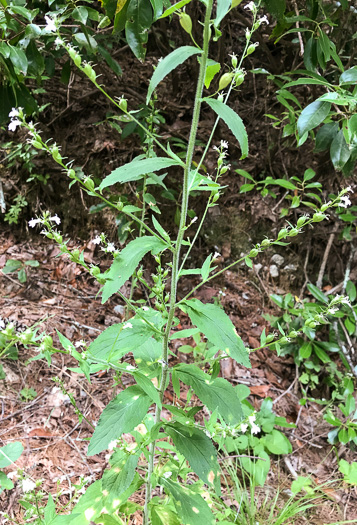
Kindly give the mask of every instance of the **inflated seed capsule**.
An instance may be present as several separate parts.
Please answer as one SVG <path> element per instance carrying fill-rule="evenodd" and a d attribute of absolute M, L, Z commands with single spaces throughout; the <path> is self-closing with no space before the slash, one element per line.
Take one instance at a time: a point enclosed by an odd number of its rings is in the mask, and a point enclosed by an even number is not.
<path fill-rule="evenodd" d="M 313 215 L 312 220 L 313 218 L 313 222 L 320 222 L 326 218 L 326 215 L 323 213 L 317 212 Z"/>
<path fill-rule="evenodd" d="M 71 169 L 70 168 L 67 172 L 68 177 L 71 178 L 75 178 L 76 174 L 75 175 L 75 170 Z"/>
<path fill-rule="evenodd" d="M 295 338 L 300 334 L 297 331 L 293 330 L 287 335 L 291 338 Z"/>
<path fill-rule="evenodd" d="M 278 236 L 278 240 L 279 240 L 286 237 L 288 235 L 288 231 L 287 228 L 283 228 L 279 231 Z"/>
<path fill-rule="evenodd" d="M 246 51 L 247 56 L 253 53 L 255 50 L 257 46 L 255 44 L 251 44 L 248 46 L 247 53 Z"/>
<path fill-rule="evenodd" d="M 37 149 L 42 149 L 42 144 L 39 142 L 35 140 L 32 140 L 31 143 L 31 145 Z"/>
<path fill-rule="evenodd" d="M 288 232 L 288 236 L 291 237 L 293 237 L 299 234 L 299 230 L 297 228 L 293 228 Z"/>
<path fill-rule="evenodd" d="M 192 32 L 192 21 L 190 16 L 186 13 L 181 13 L 180 16 L 180 24 L 185 31 L 189 34 L 193 33 Z"/>
<path fill-rule="evenodd" d="M 303 216 L 299 218 L 297 222 L 297 228 L 301 228 L 305 223 L 307 219 L 307 217 L 305 216 Z"/>
<path fill-rule="evenodd" d="M 53 345 L 53 340 L 51 336 L 47 335 L 43 338 L 42 343 L 46 350 L 51 349 Z"/>
<path fill-rule="evenodd" d="M 231 83 L 235 73 L 231 72 L 230 73 L 226 73 L 221 76 L 219 83 L 219 91 L 223 90 L 226 87 Z"/>
<path fill-rule="evenodd" d="M 255 248 L 251 250 L 249 254 L 249 257 L 252 258 L 256 257 L 259 253 L 259 250 Z"/>
<path fill-rule="evenodd" d="M 279 343 L 283 344 L 287 342 L 289 342 L 289 341 L 288 337 L 284 336 L 279 340 Z"/>
<path fill-rule="evenodd" d="M 95 187 L 94 181 L 89 177 L 86 177 L 83 182 L 83 183 L 88 190 L 93 191 Z"/>
<path fill-rule="evenodd" d="M 127 111 L 127 100 L 123 98 L 122 97 L 119 101 L 119 106 L 122 111 Z"/>
<path fill-rule="evenodd" d="M 243 71 L 241 69 L 234 74 L 234 81 L 236 86 L 238 86 L 242 84 L 245 76 Z"/>
<path fill-rule="evenodd" d="M 266 338 L 266 343 L 268 343 L 272 342 L 275 338 L 273 334 L 269 334 Z"/>
<path fill-rule="evenodd" d="M 264 247 L 270 246 L 271 242 L 270 239 L 263 239 L 262 243 L 261 241 L 261 246 Z"/>

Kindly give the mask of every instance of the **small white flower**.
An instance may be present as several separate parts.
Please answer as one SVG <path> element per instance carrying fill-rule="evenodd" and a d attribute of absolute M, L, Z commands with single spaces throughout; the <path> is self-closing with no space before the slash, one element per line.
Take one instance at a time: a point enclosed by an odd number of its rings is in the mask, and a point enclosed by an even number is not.
<path fill-rule="evenodd" d="M 123 330 L 126 329 L 131 328 L 134 326 L 129 322 L 125 323 L 123 326 Z"/>
<path fill-rule="evenodd" d="M 54 43 L 57 48 L 64 44 L 63 40 L 60 38 L 58 37 L 56 38 Z"/>
<path fill-rule="evenodd" d="M 242 425 L 241 423 L 240 429 L 243 434 L 247 431 L 248 427 L 248 424 L 244 423 Z"/>
<path fill-rule="evenodd" d="M 220 152 L 220 150 L 217 146 L 213 146 L 213 150 L 219 152 Z"/>
<path fill-rule="evenodd" d="M 38 224 L 42 223 L 42 219 L 34 219 L 32 218 L 28 223 L 29 227 L 33 228 Z"/>
<path fill-rule="evenodd" d="M 354 193 L 354 192 L 351 187 L 352 186 L 348 186 L 345 191 L 348 192 Z"/>
<path fill-rule="evenodd" d="M 260 429 L 261 430 L 259 426 L 253 423 L 251 427 L 251 434 L 254 435 L 260 433 Z"/>
<path fill-rule="evenodd" d="M 350 301 L 348 297 L 342 297 L 340 302 L 342 303 L 340 304 L 344 304 L 350 306 L 351 306 L 351 305 Z"/>
<path fill-rule="evenodd" d="M 227 141 L 223 140 L 221 140 L 221 148 L 228 149 L 229 145 Z"/>
<path fill-rule="evenodd" d="M 45 16 L 46 25 L 45 30 L 51 32 L 56 32 L 57 30 L 56 23 L 55 25 L 55 20 L 50 17 L 46 15 Z"/>
<path fill-rule="evenodd" d="M 219 252 L 215 252 L 213 256 L 213 260 L 217 258 L 220 258 L 221 256 L 221 255 Z M 220 293 L 222 293 L 221 290 Z"/>
<path fill-rule="evenodd" d="M 108 243 L 107 248 L 106 246 L 106 251 L 109 252 L 113 252 L 117 249 L 115 249 L 115 245 L 112 243 Z"/>
<path fill-rule="evenodd" d="M 93 244 L 97 245 L 101 243 L 101 238 L 98 234 L 95 238 L 95 239 L 92 240 Z"/>
<path fill-rule="evenodd" d="M 332 307 L 327 310 L 327 314 L 332 315 L 334 315 L 338 310 L 338 308 L 336 307 Z"/>
<path fill-rule="evenodd" d="M 22 480 L 22 489 L 25 493 L 33 491 L 36 487 L 36 483 L 31 480 L 32 479 L 27 478 L 27 479 Z"/>
<path fill-rule="evenodd" d="M 170 471 L 166 472 L 163 474 L 163 477 L 167 479 L 171 477 L 172 476 L 172 472 Z"/>
<path fill-rule="evenodd" d="M 258 19 L 258 22 L 261 24 L 265 23 L 265 24 L 269 25 L 269 21 L 266 15 L 264 15 L 264 16 Z"/>
<path fill-rule="evenodd" d="M 339 206 L 345 208 L 346 208 L 351 205 L 351 202 L 348 196 L 347 195 L 345 196 L 341 196 L 340 199 Z"/>
<path fill-rule="evenodd" d="M 76 344 L 74 346 L 77 348 L 86 346 L 86 344 L 84 340 L 80 340 L 74 343 Z"/>
<path fill-rule="evenodd" d="M 248 422 L 249 420 L 250 425 L 254 425 L 255 424 L 254 422 L 256 421 L 256 417 L 254 413 L 253 415 L 252 415 L 248 417 Z"/>
<path fill-rule="evenodd" d="M 9 113 L 9 117 L 12 118 L 18 117 L 19 115 L 19 109 L 15 108 L 12 108 L 11 112 Z"/>
<path fill-rule="evenodd" d="M 195 223 L 198 219 L 197 215 L 196 217 L 193 218 L 191 222 L 191 224 Z"/>
<path fill-rule="evenodd" d="M 117 445 L 117 440 L 115 440 L 111 441 L 108 445 L 108 450 L 113 450 Z"/>
<path fill-rule="evenodd" d="M 246 5 L 245 4 L 244 9 L 247 9 L 253 12 L 256 10 L 256 6 L 254 2 L 252 1 L 250 2 Z"/>
<path fill-rule="evenodd" d="M 14 132 L 18 126 L 21 126 L 21 121 L 17 119 L 13 119 L 8 126 L 8 130 Z"/>
<path fill-rule="evenodd" d="M 49 220 L 56 223 L 58 226 L 61 222 L 61 221 L 57 214 L 55 216 L 51 217 L 49 217 Z"/>
<path fill-rule="evenodd" d="M 9 479 L 13 479 L 17 477 L 17 472 L 15 471 L 13 471 L 9 473 L 8 472 L 7 476 Z"/>

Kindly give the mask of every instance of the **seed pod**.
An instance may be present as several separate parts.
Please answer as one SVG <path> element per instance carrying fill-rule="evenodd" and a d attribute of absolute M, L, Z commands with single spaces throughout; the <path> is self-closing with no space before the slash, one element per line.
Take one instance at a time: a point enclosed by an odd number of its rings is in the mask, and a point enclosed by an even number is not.
<path fill-rule="evenodd" d="M 266 343 L 268 343 L 272 342 L 275 338 L 273 334 L 269 334 L 266 339 Z"/>
<path fill-rule="evenodd" d="M 303 216 L 299 218 L 297 222 L 297 228 L 301 228 L 305 223 L 307 219 L 307 217 L 305 216 Z"/>
<path fill-rule="evenodd" d="M 192 31 L 192 21 L 190 16 L 186 13 L 181 13 L 180 16 L 180 24 L 185 31 L 189 34 L 191 35 Z"/>
<path fill-rule="evenodd" d="M 313 222 L 320 222 L 326 218 L 326 215 L 324 213 L 316 212 L 313 216 Z"/>
<path fill-rule="evenodd" d="M 31 144 L 37 149 L 42 149 L 42 144 L 39 142 L 35 140 L 32 140 Z"/>
<path fill-rule="evenodd" d="M 249 254 L 249 257 L 252 258 L 256 257 L 259 253 L 259 250 L 257 249 L 252 249 Z"/>
<path fill-rule="evenodd" d="M 121 98 L 119 102 L 119 106 L 122 111 L 127 111 L 127 100 L 123 98 Z"/>
<path fill-rule="evenodd" d="M 263 239 L 262 243 L 261 241 L 261 246 L 264 247 L 270 246 L 271 242 L 269 239 Z"/>
<path fill-rule="evenodd" d="M 289 337 L 291 338 L 295 338 L 300 334 L 297 331 L 293 330 L 289 333 Z"/>
<path fill-rule="evenodd" d="M 299 230 L 297 228 L 293 228 L 288 232 L 288 236 L 291 237 L 293 237 L 299 234 Z"/>
<path fill-rule="evenodd" d="M 43 338 L 42 342 L 46 350 L 48 350 L 52 348 L 53 346 L 53 340 L 51 336 L 47 335 Z"/>
<path fill-rule="evenodd" d="M 94 181 L 89 177 L 87 177 L 83 182 L 85 186 L 88 190 L 93 191 L 95 187 Z"/>
<path fill-rule="evenodd" d="M 279 240 L 286 237 L 288 235 L 288 231 L 287 228 L 283 228 L 279 231 L 278 236 L 278 240 Z"/>
<path fill-rule="evenodd" d="M 234 75 L 234 81 L 236 86 L 238 86 L 242 84 L 244 80 L 244 73 L 241 69 L 240 71 L 237 71 Z"/>
<path fill-rule="evenodd" d="M 70 168 L 67 172 L 68 177 L 71 178 L 75 178 L 75 170 L 71 169 Z"/>
<path fill-rule="evenodd" d="M 75 57 L 73 59 L 74 63 L 78 68 L 81 65 L 82 59 L 80 55 L 78 54 L 80 53 L 76 53 Z"/>
<path fill-rule="evenodd" d="M 219 83 L 219 91 L 223 90 L 226 87 L 231 83 L 234 76 L 234 73 L 230 72 L 232 73 L 226 73 L 221 76 Z"/>
<path fill-rule="evenodd" d="M 252 44 L 251 43 L 248 47 L 247 52 L 246 51 L 247 56 L 253 53 L 255 50 L 257 46 L 258 45 Z"/>

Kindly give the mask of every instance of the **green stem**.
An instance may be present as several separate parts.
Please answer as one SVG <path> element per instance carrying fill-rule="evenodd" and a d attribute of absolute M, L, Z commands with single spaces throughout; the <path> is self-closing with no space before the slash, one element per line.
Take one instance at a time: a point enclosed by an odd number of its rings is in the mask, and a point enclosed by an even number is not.
<path fill-rule="evenodd" d="M 204 82 L 207 64 L 208 52 L 210 37 L 210 21 L 213 4 L 213 0 L 208 0 L 205 17 L 203 36 L 203 52 L 201 57 L 200 66 L 195 98 L 193 115 L 184 171 L 183 188 L 180 223 L 175 248 L 173 252 L 173 264 L 172 268 L 170 302 L 167 323 L 163 341 L 162 368 L 159 392 L 161 401 L 163 400 L 169 370 L 168 363 L 168 344 L 176 307 L 177 287 L 179 272 L 180 254 L 184 233 L 186 229 L 186 223 L 189 197 L 188 184 L 189 174 L 191 169 L 199 120 Z M 149 521 L 148 506 L 151 500 L 151 491 L 152 493 L 151 478 L 154 468 L 155 440 L 150 444 L 149 451 L 149 458 L 146 482 L 146 490 L 144 512 L 144 525 L 148 525 Z M 161 410 L 156 404 L 155 417 L 155 423 L 159 423 L 161 416 Z"/>

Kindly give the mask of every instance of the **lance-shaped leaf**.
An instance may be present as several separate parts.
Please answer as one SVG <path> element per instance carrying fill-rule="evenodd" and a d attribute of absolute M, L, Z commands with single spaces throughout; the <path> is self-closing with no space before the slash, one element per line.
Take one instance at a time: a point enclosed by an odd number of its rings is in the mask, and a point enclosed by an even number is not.
<path fill-rule="evenodd" d="M 232 0 L 217 0 L 216 17 L 214 21 L 214 25 L 215 27 L 219 27 L 219 25 L 223 18 L 224 18 L 231 8 L 232 4 Z"/>
<path fill-rule="evenodd" d="M 323 122 L 329 113 L 331 107 L 331 103 L 317 100 L 307 106 L 301 113 L 297 123 L 297 128 L 300 138 L 307 132 L 313 129 Z"/>
<path fill-rule="evenodd" d="M 109 403 L 102 413 L 89 444 L 88 451 L 89 456 L 97 454 L 108 448 L 109 443 L 118 439 L 124 433 L 132 431 L 142 420 L 146 414 L 149 407 L 153 402 L 139 386 L 131 386 L 126 389 L 117 395 L 116 398 Z"/>
<path fill-rule="evenodd" d="M 185 61 L 190 57 L 196 54 L 201 54 L 203 51 L 192 46 L 182 46 L 172 52 L 162 60 L 158 64 L 154 72 L 149 85 L 146 103 L 148 104 L 149 101 L 153 92 L 157 86 L 168 74 Z"/>
<path fill-rule="evenodd" d="M 239 363 L 249 368 L 251 367 L 247 351 L 242 340 L 236 332 L 233 324 L 226 313 L 220 308 L 213 304 L 204 304 L 197 299 L 192 299 L 187 301 L 183 301 L 179 306 L 184 312 L 188 314 L 193 324 L 196 325 L 212 344 L 217 347 Z"/>
<path fill-rule="evenodd" d="M 134 181 L 141 179 L 146 174 L 170 167 L 174 165 L 180 165 L 181 163 L 177 160 L 166 157 L 153 157 L 155 158 L 140 159 L 138 160 L 134 159 L 133 161 L 113 170 L 102 182 L 99 189 L 103 189 L 116 183 L 122 183 Z"/>
<path fill-rule="evenodd" d="M 341 85 L 356 84 L 357 82 L 357 67 L 355 66 L 343 72 L 341 76 L 340 75 L 339 84 Z"/>
<path fill-rule="evenodd" d="M 332 162 L 336 170 L 341 170 L 350 158 L 352 151 L 347 144 L 342 129 L 336 135 L 333 140 L 330 147 L 330 154 Z"/>
<path fill-rule="evenodd" d="M 164 486 L 165 490 L 171 494 L 177 511 L 182 521 L 182 525 L 214 525 L 216 521 L 214 516 L 205 500 L 198 494 L 191 491 L 186 487 L 181 486 L 177 483 L 165 478 L 160 478 L 160 483 Z"/>
<path fill-rule="evenodd" d="M 223 378 L 217 378 L 212 380 L 210 376 L 194 365 L 186 364 L 180 364 L 175 366 L 174 371 L 182 382 L 187 385 L 192 387 L 195 393 L 199 398 L 208 408 L 212 412 L 218 410 L 219 415 L 224 419 L 227 424 L 232 425 L 239 423 L 243 418 L 243 414 L 240 402 L 236 391 L 230 383 Z"/>
<path fill-rule="evenodd" d="M 210 438 L 202 431 L 197 428 L 183 425 L 178 422 L 173 422 L 165 426 L 165 430 L 172 440 L 178 450 L 186 459 L 189 463 L 193 471 L 200 477 L 203 482 L 214 486 L 217 494 L 221 495 L 220 478 L 220 469 L 217 460 L 217 452 Z"/>
<path fill-rule="evenodd" d="M 111 468 L 104 471 L 102 482 L 103 490 L 108 492 L 108 495 L 110 495 L 111 499 L 117 499 L 129 488 L 134 478 L 136 469 L 140 455 L 140 452 L 133 454 L 129 454 L 122 450 L 116 450 L 110 459 Z"/>
<path fill-rule="evenodd" d="M 248 153 L 248 136 L 244 125 L 242 120 L 237 113 L 228 106 L 222 102 L 216 99 L 208 98 L 203 99 L 228 126 L 238 141 L 241 149 L 242 154 L 241 159 L 247 157 Z"/>
<path fill-rule="evenodd" d="M 92 356 L 94 358 L 103 359 L 109 361 L 116 361 L 129 352 L 144 344 L 154 333 L 150 326 L 141 319 L 130 319 L 130 325 L 124 329 L 125 323 L 121 323 L 110 326 L 99 335 L 90 345 L 88 349 L 88 359 Z"/>
<path fill-rule="evenodd" d="M 115 259 L 109 271 L 106 275 L 108 279 L 103 288 L 102 297 L 102 303 L 104 303 L 108 300 L 110 296 L 117 292 L 132 275 L 139 264 L 144 255 L 150 251 L 154 255 L 164 250 L 167 246 L 165 242 L 153 236 L 145 236 L 141 237 L 138 237 L 129 243 L 120 253 Z"/>

